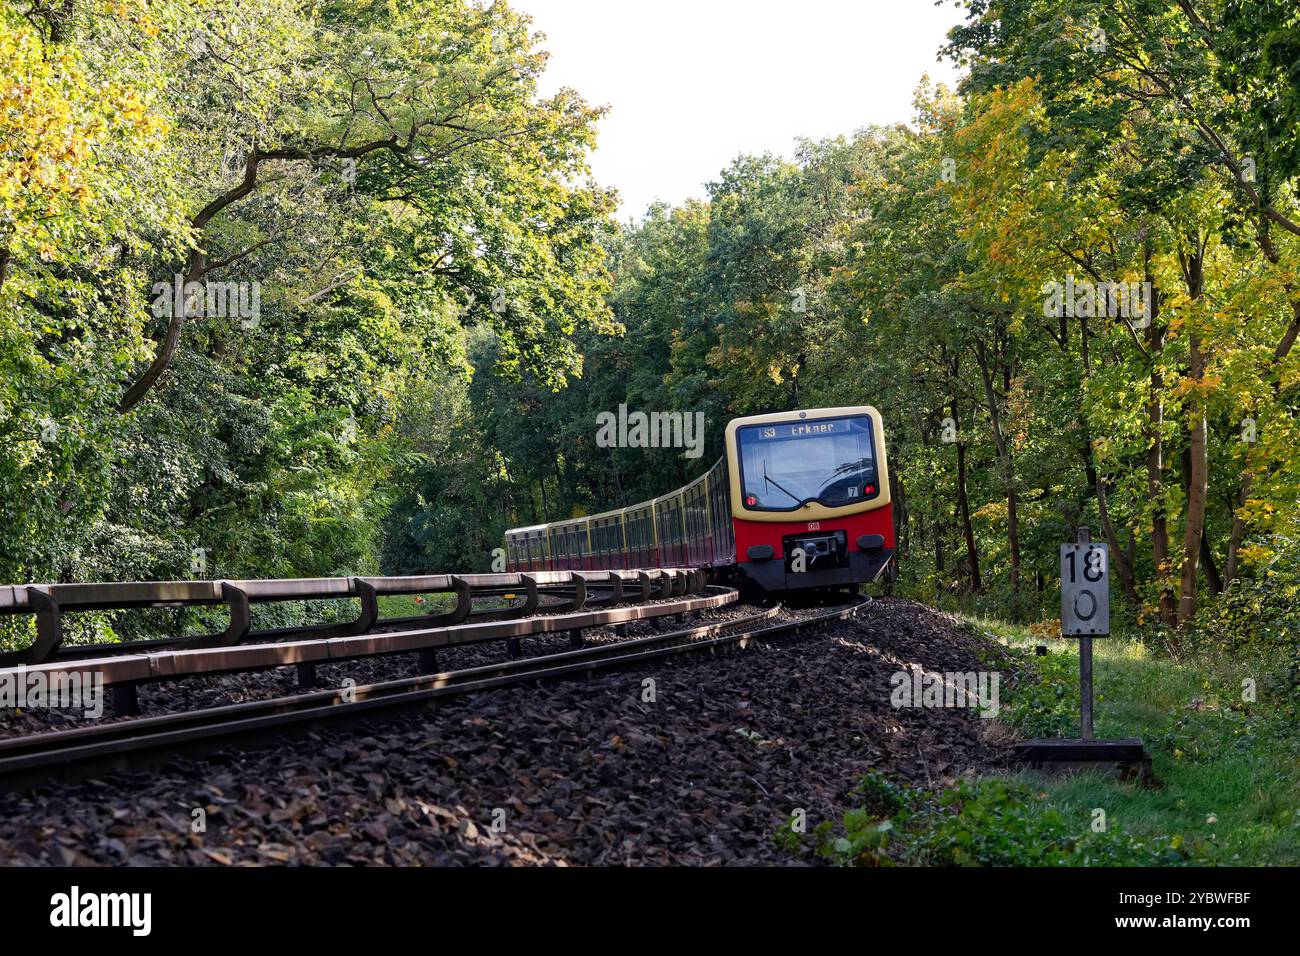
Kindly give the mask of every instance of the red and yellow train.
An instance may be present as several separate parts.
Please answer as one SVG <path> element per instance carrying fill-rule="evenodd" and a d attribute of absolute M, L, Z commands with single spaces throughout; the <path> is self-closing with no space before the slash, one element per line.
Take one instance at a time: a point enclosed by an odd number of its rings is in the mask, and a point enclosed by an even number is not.
<path fill-rule="evenodd" d="M 858 406 L 788 412 L 734 419 L 727 426 L 725 455 L 707 472 L 681 489 L 648 501 L 584 517 L 506 531 L 507 566 L 511 571 L 625 569 L 655 567 L 692 567 L 708 569 L 717 580 L 741 579 L 769 592 L 850 586 L 892 577 L 896 569 L 893 512 L 882 417 L 873 406 Z"/>

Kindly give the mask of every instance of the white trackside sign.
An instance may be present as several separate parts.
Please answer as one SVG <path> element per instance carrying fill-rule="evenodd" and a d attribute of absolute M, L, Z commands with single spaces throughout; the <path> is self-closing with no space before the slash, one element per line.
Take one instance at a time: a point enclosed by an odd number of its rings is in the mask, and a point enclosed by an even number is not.
<path fill-rule="evenodd" d="M 1069 543 L 1061 545 L 1061 586 L 1062 590 L 1061 631 L 1064 636 L 1092 636 L 1109 634 L 1109 566 L 1107 545 L 1098 543 Z"/>

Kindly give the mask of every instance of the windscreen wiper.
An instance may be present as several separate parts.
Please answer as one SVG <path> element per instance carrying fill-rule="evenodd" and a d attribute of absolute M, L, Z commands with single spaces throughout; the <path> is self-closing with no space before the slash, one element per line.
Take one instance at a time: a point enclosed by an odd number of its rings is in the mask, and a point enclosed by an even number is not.
<path fill-rule="evenodd" d="M 773 486 L 779 489 L 797 503 L 802 503 L 800 499 L 767 475 L 766 468 L 766 458 L 763 461 L 763 476 L 765 484 Z"/>

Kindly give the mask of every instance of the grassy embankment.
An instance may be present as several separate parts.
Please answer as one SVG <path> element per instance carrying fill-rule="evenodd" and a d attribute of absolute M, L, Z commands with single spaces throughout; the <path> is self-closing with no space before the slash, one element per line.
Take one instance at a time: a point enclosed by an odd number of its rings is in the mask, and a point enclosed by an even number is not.
<path fill-rule="evenodd" d="M 1275 647 L 1233 652 L 1205 640 L 1171 655 L 1150 635 L 1123 634 L 1094 641 L 1097 737 L 1141 737 L 1152 757 L 1157 786 L 1143 787 L 1091 772 L 1050 780 L 1031 773 L 1019 775 L 1045 793 L 1044 804 L 1073 819 L 1088 820 L 1094 808 L 1105 809 L 1109 826 L 1143 839 L 1167 836 L 1197 862 L 1240 865 L 1300 863 L 1300 691 L 1289 655 Z M 1035 679 L 1021 679 L 1003 692 L 1001 720 L 1023 736 L 1078 736 L 1078 654 L 1075 640 L 1045 639 L 1050 654 L 1029 660 Z M 1039 640 L 1025 627 L 987 620 L 970 620 L 971 625 L 1012 648 L 1030 652 Z"/>
<path fill-rule="evenodd" d="M 1152 787 L 1094 770 L 1061 776 L 1030 771 L 998 772 L 938 794 L 905 790 L 879 775 L 864 779 L 849 797 L 849 812 L 804 837 L 782 830 L 777 839 L 797 854 L 815 853 L 836 863 L 854 865 L 1300 865 L 1300 681 L 1293 649 L 1284 642 L 1260 642 L 1246 650 L 1202 632 L 1171 651 L 1160 633 L 1132 630 L 1095 642 L 1096 735 L 1109 738 L 1141 737 L 1153 759 L 1155 782 Z M 1014 738 L 1079 736 L 1078 645 L 1072 640 L 1040 637 L 1055 630 L 1052 622 L 1031 628 L 981 616 L 961 615 L 968 628 L 993 640 L 986 666 L 1003 674 L 998 718 L 990 723 L 990 738 L 1002 743 Z M 1033 654 L 1038 643 L 1049 646 L 1045 657 Z"/>

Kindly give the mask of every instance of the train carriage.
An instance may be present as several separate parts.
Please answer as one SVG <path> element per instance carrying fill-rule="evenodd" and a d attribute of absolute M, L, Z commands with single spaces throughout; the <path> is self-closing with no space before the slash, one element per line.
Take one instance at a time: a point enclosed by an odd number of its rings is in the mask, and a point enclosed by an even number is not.
<path fill-rule="evenodd" d="M 851 586 L 892 576 L 895 570 L 895 532 L 883 422 L 878 411 L 869 405 L 798 411 L 734 419 L 726 427 L 726 454 L 708 471 L 684 487 L 648 501 L 590 516 L 511 530 L 505 534 L 509 570 L 628 569 L 659 566 L 704 568 L 719 580 L 741 578 L 768 592 Z"/>

